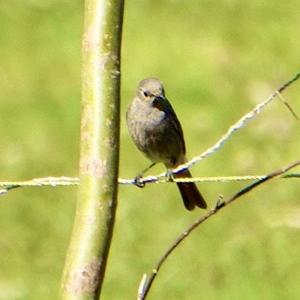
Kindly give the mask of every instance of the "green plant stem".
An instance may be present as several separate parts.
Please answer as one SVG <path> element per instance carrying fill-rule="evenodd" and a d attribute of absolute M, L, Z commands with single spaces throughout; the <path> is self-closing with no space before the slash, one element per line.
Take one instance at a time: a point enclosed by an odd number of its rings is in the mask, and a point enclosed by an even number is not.
<path fill-rule="evenodd" d="M 62 299 L 96 299 L 100 296 L 113 229 L 117 199 L 118 168 L 119 158 L 119 130 L 120 68 L 120 52 L 123 14 L 123 0 L 85 0 L 84 31 L 82 45 L 82 109 L 81 132 L 80 181 L 78 199 L 75 218 L 62 281 Z"/>

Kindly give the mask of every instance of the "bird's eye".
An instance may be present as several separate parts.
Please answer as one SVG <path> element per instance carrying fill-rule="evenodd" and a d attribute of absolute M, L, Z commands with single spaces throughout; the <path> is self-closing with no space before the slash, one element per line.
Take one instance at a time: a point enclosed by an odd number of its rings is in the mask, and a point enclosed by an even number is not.
<path fill-rule="evenodd" d="M 143 93 L 145 97 L 149 97 L 150 96 L 150 92 L 146 91 L 143 91 Z"/>

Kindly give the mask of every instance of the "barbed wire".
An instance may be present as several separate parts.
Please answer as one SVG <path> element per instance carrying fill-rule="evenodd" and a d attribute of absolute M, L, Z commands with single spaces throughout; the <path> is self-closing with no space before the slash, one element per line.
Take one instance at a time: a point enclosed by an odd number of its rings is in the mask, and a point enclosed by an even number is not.
<path fill-rule="evenodd" d="M 287 101 L 282 97 L 281 93 L 300 78 L 300 73 L 297 73 L 294 77 L 285 83 L 273 93 L 265 100 L 256 105 L 253 109 L 241 117 L 237 122 L 230 126 L 226 133 L 212 146 L 199 155 L 194 157 L 186 163 L 181 165 L 167 173 L 162 173 L 141 178 L 139 178 L 139 184 L 143 185 L 147 183 L 183 182 L 225 182 L 234 181 L 257 180 L 263 179 L 266 175 L 227 176 L 215 177 L 174 178 L 170 175 L 179 173 L 191 167 L 197 163 L 217 152 L 231 137 L 235 132 L 242 128 L 251 120 L 261 113 L 265 107 L 269 104 L 277 97 L 280 99 L 298 121 L 299 119 L 297 115 Z M 0 195 L 6 194 L 9 191 L 21 187 L 33 187 L 50 186 L 54 187 L 61 186 L 79 185 L 79 178 L 75 177 L 70 177 L 62 176 L 60 177 L 52 177 L 36 178 L 24 181 L 0 181 Z M 136 178 L 126 179 L 118 178 L 118 184 L 132 185 L 137 183 Z M 294 177 L 300 177 L 300 174 L 295 173 L 293 174 L 287 174 L 281 177 L 287 178 Z"/>

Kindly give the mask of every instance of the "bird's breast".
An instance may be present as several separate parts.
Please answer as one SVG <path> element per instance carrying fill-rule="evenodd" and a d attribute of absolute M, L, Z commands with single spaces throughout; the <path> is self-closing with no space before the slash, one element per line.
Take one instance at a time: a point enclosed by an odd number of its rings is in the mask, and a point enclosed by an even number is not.
<path fill-rule="evenodd" d="M 140 101 L 135 101 L 129 109 L 127 115 L 127 121 L 129 130 L 132 137 L 139 150 L 143 152 L 150 160 L 157 162 L 163 162 L 166 164 L 178 157 L 184 152 L 181 141 L 174 127 L 169 115 L 165 112 L 157 108 Z"/>

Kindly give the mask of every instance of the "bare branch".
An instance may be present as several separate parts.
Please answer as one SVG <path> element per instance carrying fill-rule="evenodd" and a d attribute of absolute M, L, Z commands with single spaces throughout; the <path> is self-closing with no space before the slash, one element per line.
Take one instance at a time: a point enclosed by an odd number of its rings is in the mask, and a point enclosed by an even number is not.
<path fill-rule="evenodd" d="M 266 182 L 275 177 L 277 177 L 296 167 L 300 165 L 300 159 L 283 168 L 274 171 L 262 178 L 246 186 L 230 197 L 226 200 L 218 200 L 215 206 L 209 211 L 204 215 L 201 216 L 181 234 L 178 237 L 165 252 L 156 264 L 148 278 L 145 279 L 145 274 L 139 287 L 138 296 L 138 300 L 144 300 L 147 296 L 152 285 L 161 267 L 170 255 L 177 247 L 180 243 L 184 241 L 190 234 L 193 231 L 201 224 L 214 215 L 220 210 L 234 201 L 252 190 L 265 182 Z"/>

